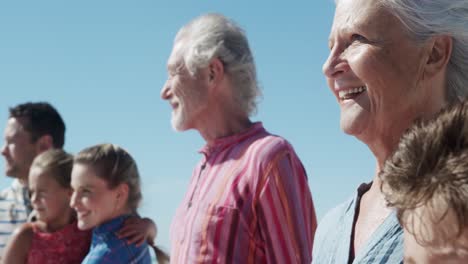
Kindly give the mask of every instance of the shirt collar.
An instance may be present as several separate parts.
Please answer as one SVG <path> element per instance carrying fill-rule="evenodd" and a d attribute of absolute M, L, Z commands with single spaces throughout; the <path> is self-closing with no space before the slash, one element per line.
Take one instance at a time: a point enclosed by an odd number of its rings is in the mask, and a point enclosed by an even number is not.
<path fill-rule="evenodd" d="M 27 186 L 22 184 L 18 179 L 14 179 L 11 186 L 15 189 L 18 190 L 22 189 L 27 188 Z"/>
<path fill-rule="evenodd" d="M 123 222 L 130 216 L 128 215 L 124 215 L 112 219 L 94 228 L 93 233 L 96 235 L 105 235 L 105 234 L 118 231 L 123 224 Z"/>
<path fill-rule="evenodd" d="M 357 197 L 360 199 L 366 192 L 370 190 L 371 187 L 373 182 L 368 182 L 370 183 L 363 183 L 358 187 L 357 192 Z"/>
<path fill-rule="evenodd" d="M 16 192 L 20 194 L 21 196 L 22 201 L 24 202 L 26 206 L 28 211 L 27 210 L 28 215 L 32 210 L 32 207 L 30 202 L 29 191 L 28 186 L 24 184 L 21 183 L 18 179 L 14 179 L 11 185 L 11 188 Z"/>
<path fill-rule="evenodd" d="M 199 150 L 199 152 L 208 156 L 213 153 L 224 149 L 241 141 L 258 133 L 264 132 L 265 130 L 261 122 L 255 122 L 247 129 L 239 133 L 229 136 L 220 138 L 215 140 L 209 145 L 207 144 Z"/>

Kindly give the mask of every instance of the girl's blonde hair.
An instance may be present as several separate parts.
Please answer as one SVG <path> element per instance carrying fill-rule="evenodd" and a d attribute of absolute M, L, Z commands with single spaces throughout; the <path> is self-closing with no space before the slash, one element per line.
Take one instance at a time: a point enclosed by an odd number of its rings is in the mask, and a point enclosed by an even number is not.
<path fill-rule="evenodd" d="M 38 155 L 33 161 L 31 168 L 39 168 L 48 173 L 61 187 L 66 188 L 70 188 L 71 174 L 73 163 L 73 156 L 69 154 L 63 150 L 59 149 L 50 149 Z"/>

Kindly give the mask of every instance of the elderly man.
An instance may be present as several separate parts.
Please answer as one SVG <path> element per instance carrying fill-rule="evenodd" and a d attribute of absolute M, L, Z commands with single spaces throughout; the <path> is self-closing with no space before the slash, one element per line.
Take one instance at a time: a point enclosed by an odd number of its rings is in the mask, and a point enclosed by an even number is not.
<path fill-rule="evenodd" d="M 1 152 L 5 159 L 5 174 L 15 179 L 9 188 L 5 189 L 0 192 L 0 257 L 7 241 L 16 227 L 27 221 L 28 216 L 31 209 L 27 185 L 27 181 L 30 167 L 34 158 L 41 152 L 51 148 L 62 148 L 64 144 L 65 125 L 61 117 L 54 107 L 47 103 L 40 102 L 38 103 L 26 103 L 17 105 L 9 110 L 9 116 L 4 133 L 4 138 L 5 142 Z"/>
<path fill-rule="evenodd" d="M 268 133 L 260 123 L 252 123 L 248 117 L 256 109 L 256 99 L 260 92 L 257 85 L 255 65 L 245 34 L 234 22 L 220 15 L 208 14 L 195 19 L 180 30 L 175 39 L 173 50 L 168 61 L 168 79 L 161 92 L 162 98 L 170 103 L 172 110 L 172 126 L 179 131 L 196 129 L 207 143 L 201 150 L 202 158 L 194 170 L 187 193 L 176 213 L 171 229 L 172 250 L 171 259 L 174 263 L 310 263 L 313 238 L 316 226 L 316 218 L 304 167 L 291 146 L 285 139 Z"/>

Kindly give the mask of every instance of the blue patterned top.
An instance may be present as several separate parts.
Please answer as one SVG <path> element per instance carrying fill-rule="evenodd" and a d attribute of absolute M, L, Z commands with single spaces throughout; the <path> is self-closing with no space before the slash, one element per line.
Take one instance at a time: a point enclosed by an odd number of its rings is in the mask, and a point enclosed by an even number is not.
<path fill-rule="evenodd" d="M 146 242 L 138 248 L 133 244 L 127 244 L 124 239 L 119 239 L 115 234 L 122 226 L 125 219 L 129 217 L 128 215 L 115 218 L 93 229 L 92 240 L 90 251 L 81 264 L 115 263 L 122 263 L 142 264 L 151 263 L 151 258 L 149 252 L 148 246 Z"/>
<path fill-rule="evenodd" d="M 349 263 L 358 264 L 369 263 L 376 264 L 389 263 L 394 264 L 403 263 L 403 230 L 399 224 L 395 212 L 392 212 L 374 232 L 366 244 L 356 255 L 352 263 L 350 260 L 350 252 L 352 233 L 355 220 L 355 215 L 362 196 L 370 188 L 371 184 L 362 184 L 358 189 L 357 194 L 347 201 L 328 212 L 325 217 L 321 220 L 315 235 L 313 251 L 313 264 L 345 264 Z"/>
<path fill-rule="evenodd" d="M 12 183 L 10 187 L 0 191 L 0 257 L 2 255 L 7 242 L 14 230 L 26 222 L 31 211 L 28 189 L 25 185 L 21 184 L 16 178 Z"/>

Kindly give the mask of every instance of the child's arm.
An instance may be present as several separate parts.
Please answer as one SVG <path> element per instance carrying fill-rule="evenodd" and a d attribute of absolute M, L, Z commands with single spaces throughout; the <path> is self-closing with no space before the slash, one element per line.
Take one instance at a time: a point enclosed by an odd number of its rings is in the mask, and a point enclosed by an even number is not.
<path fill-rule="evenodd" d="M 4 251 L 1 261 L 1 263 L 7 264 L 10 263 L 26 263 L 28 254 L 30 249 L 33 235 L 33 224 L 29 223 L 25 223 L 14 231 L 7 244 Z"/>

